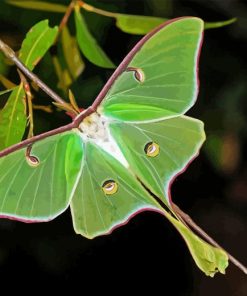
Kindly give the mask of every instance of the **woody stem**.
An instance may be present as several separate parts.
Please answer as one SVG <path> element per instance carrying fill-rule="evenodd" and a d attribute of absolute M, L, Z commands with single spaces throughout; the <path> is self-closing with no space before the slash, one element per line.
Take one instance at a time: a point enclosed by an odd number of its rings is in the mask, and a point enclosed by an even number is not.
<path fill-rule="evenodd" d="M 5 43 L 0 39 L 0 49 L 8 59 L 9 59 L 18 67 L 20 71 L 32 81 L 40 88 L 49 96 L 55 101 L 62 105 L 67 103 L 48 86 L 41 80 L 31 71 L 18 59 L 14 51 Z"/>

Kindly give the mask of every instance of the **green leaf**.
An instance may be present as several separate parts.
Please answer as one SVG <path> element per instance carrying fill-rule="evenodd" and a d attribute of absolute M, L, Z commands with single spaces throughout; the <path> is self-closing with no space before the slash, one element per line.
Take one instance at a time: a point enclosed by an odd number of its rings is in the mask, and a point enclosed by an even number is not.
<path fill-rule="evenodd" d="M 136 34 L 143 35 L 149 32 L 154 28 L 168 20 L 167 18 L 163 18 L 147 16 L 132 15 L 122 14 L 116 14 L 116 26 L 124 32 L 132 34 Z"/>
<path fill-rule="evenodd" d="M 60 60 L 60 56 L 58 56 L 54 55 L 53 57 L 52 55 L 52 59 L 55 70 L 58 80 L 58 82 L 57 87 L 62 90 L 63 90 L 64 94 L 65 92 L 66 94 L 69 87 L 72 83 L 73 82 L 69 72 L 68 69 L 64 69 L 61 64 Z"/>
<path fill-rule="evenodd" d="M 64 57 L 66 61 L 69 71 L 74 80 L 82 73 L 85 67 L 85 65 L 81 57 L 79 49 L 76 40 L 73 36 L 71 36 L 67 26 L 65 26 L 62 31 L 61 38 L 62 36 L 62 45 Z"/>
<path fill-rule="evenodd" d="M 0 96 L 12 91 L 14 90 L 12 89 L 5 89 L 7 90 L 0 91 Z"/>
<path fill-rule="evenodd" d="M 18 1 L 11 0 L 7 1 L 8 4 L 23 8 L 37 10 L 48 11 L 50 12 L 65 13 L 67 9 L 68 8 L 64 5 L 51 3 L 40 1 Z"/>
<path fill-rule="evenodd" d="M 0 83 L 7 89 L 12 89 L 18 85 L 15 84 L 7 78 L 1 74 L 0 75 Z"/>
<path fill-rule="evenodd" d="M 75 8 L 75 17 L 76 33 L 76 37 L 80 48 L 83 54 L 89 61 L 98 66 L 106 68 L 115 68 L 115 66 L 109 58 L 105 53 L 100 47 L 97 42 L 91 34 L 88 29 L 85 21 L 81 13 L 80 14 L 80 9 L 77 5 Z"/>
<path fill-rule="evenodd" d="M 58 31 L 58 27 L 50 28 L 48 24 L 48 20 L 43 20 L 32 27 L 26 36 L 25 40 L 23 41 L 19 56 L 20 59 L 31 71 L 44 55 L 47 51 L 53 44 Z"/>
<path fill-rule="evenodd" d="M 0 112 L 0 149 L 3 149 L 18 142 L 22 139 L 26 126 L 26 103 L 24 99 L 25 95 L 22 84 L 14 89 L 9 98 L 5 106 Z M 23 41 L 19 56 L 22 61 L 31 71 L 39 61 L 44 55 L 47 51 L 52 45 L 55 39 L 57 32 L 57 28 L 51 28 L 48 26 L 48 22 L 49 21 L 45 20 L 40 22 L 33 26 L 27 34 L 25 40 Z"/>
<path fill-rule="evenodd" d="M 168 20 L 167 18 L 163 18 L 148 16 L 131 15 L 123 14 L 116 14 L 116 26 L 124 32 L 131 34 L 145 35 L 146 34 L 159 25 L 163 23 Z M 237 18 L 233 18 L 231 19 L 226 21 L 216 22 L 205 22 L 204 25 L 204 29 L 210 29 L 223 27 L 231 24 L 237 21 Z"/>
<path fill-rule="evenodd" d="M 1 150 L 18 142 L 22 139 L 25 130 L 26 124 L 25 102 L 24 104 L 25 97 L 25 93 L 21 84 L 14 89 L 11 94 L 5 106 L 0 112 L 0 150 Z"/>
<path fill-rule="evenodd" d="M 226 21 L 214 22 L 205 22 L 204 25 L 204 29 L 210 29 L 223 27 L 231 24 L 237 21 L 237 18 L 233 18 Z"/>

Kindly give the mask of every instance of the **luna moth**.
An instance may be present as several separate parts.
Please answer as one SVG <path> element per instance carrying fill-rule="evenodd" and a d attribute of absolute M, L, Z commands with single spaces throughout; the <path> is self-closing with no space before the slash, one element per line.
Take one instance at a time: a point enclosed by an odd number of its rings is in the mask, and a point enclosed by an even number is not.
<path fill-rule="evenodd" d="M 203 33 L 203 21 L 195 16 L 172 20 L 161 25 L 148 34 L 133 48 L 110 78 L 91 106 L 76 116 L 70 124 L 23 141 L 0 152 L 0 217 L 27 222 L 43 222 L 53 220 L 70 206 L 75 232 L 89 238 L 110 233 L 117 227 L 126 223 L 131 217 L 143 211 L 155 211 L 165 216 L 177 229 L 185 241 L 198 267 L 208 275 L 213 276 L 217 271 L 224 273 L 228 263 L 228 256 L 222 249 L 212 246 L 193 233 L 176 211 L 172 202 L 169 189 L 172 181 L 195 157 L 205 139 L 203 123 L 184 114 L 195 102 L 198 92 L 198 62 Z"/>

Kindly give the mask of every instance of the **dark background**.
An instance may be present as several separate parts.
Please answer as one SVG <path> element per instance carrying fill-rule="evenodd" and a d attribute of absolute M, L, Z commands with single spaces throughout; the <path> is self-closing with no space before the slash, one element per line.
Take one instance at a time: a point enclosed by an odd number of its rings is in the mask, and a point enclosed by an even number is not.
<path fill-rule="evenodd" d="M 50 292 L 49 284 L 59 292 L 69 288 L 78 288 L 81 295 L 88 295 L 87 288 L 93 293 L 100 289 L 100 293 L 127 293 L 149 291 L 151 295 L 209 295 L 242 296 L 247 295 L 247 285 L 246 276 L 231 264 L 225 276 L 217 275 L 212 279 L 205 276 L 195 265 L 183 241 L 173 227 L 161 216 L 155 213 L 142 213 L 131 220 L 128 225 L 114 231 L 111 235 L 89 240 L 75 234 L 72 227 L 69 210 L 52 222 L 41 224 L 26 224 L 5 220 L 0 220 L 0 274 L 1 288 L 6 284 L 10 290 L 17 288 L 21 291 Z M 200 94 L 196 105 L 188 114 L 204 121 L 208 140 L 204 146 L 200 155 L 190 166 L 185 173 L 176 179 L 172 188 L 173 200 L 223 246 L 245 264 L 247 264 L 247 224 L 246 220 L 247 208 L 246 130 L 247 94 L 247 3 L 235 0 L 182 1 L 152 0 L 107 0 L 87 2 L 93 5 L 109 10 L 132 14 L 161 16 L 163 17 L 198 16 L 207 21 L 219 21 L 237 17 L 238 21 L 231 26 L 206 31 L 200 62 Z M 63 15 L 22 9 L 7 5 L 1 0 L 0 5 L 0 34 L 14 49 L 18 50 L 27 30 L 41 19 L 49 18 L 51 26 L 59 23 Z M 118 64 L 140 37 L 126 34 L 117 29 L 111 19 L 88 14 L 87 19 L 90 29 L 113 61 Z M 111 73 L 110 70 L 101 69 L 86 62 L 86 69 L 72 88 L 80 105 L 85 107 L 92 101 Z M 68 118 L 62 113 L 46 114 L 40 111 L 35 112 L 36 133 L 68 123 Z M 57 81 L 46 57 L 37 68 L 36 72 L 55 89 Z M 13 66 L 7 76 L 17 83 L 17 75 Z M 47 103 L 50 101 L 41 93 L 38 100 Z M 35 289 L 29 289 L 30 283 L 34 285 Z M 65 1 L 50 1 L 69 4 Z M 74 31 L 72 19 L 70 25 Z"/>

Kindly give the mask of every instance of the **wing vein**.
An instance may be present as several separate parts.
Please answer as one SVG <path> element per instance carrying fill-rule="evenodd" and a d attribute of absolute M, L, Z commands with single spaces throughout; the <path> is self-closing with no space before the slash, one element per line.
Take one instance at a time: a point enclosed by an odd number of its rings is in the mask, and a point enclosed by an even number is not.
<path fill-rule="evenodd" d="M 17 214 L 17 211 L 19 207 L 24 191 L 32 178 L 35 174 L 36 173 L 35 168 L 34 170 L 27 180 L 25 180 L 25 184 L 22 189 L 20 193 L 19 197 L 17 201 L 15 210 L 15 214 Z"/>
<path fill-rule="evenodd" d="M 143 85 L 137 85 L 134 87 L 129 89 L 125 89 L 124 91 L 114 93 L 107 98 L 108 102 L 117 97 L 124 94 L 131 92 L 133 90 L 149 88 L 161 88 L 178 87 L 182 87 L 191 85 L 189 84 L 175 84 L 157 85 L 147 85 L 141 84 Z M 139 96 L 134 94 L 130 94 L 125 96 L 135 96 L 143 98 L 145 98 L 145 96 Z M 170 99 L 165 99 L 168 100 L 172 100 Z M 180 99 L 179 101 L 181 101 Z"/>
<path fill-rule="evenodd" d="M 88 166 L 88 164 L 86 164 L 87 168 L 89 172 L 90 173 L 88 173 L 92 189 L 92 190 L 94 197 L 97 210 L 99 214 L 99 216 L 104 227 L 105 229 L 106 227 L 106 225 L 101 213 L 99 207 L 97 197 L 95 193 L 95 190 L 93 184 L 92 179 Z"/>
<path fill-rule="evenodd" d="M 30 211 L 30 216 L 34 215 L 33 214 L 34 207 L 37 196 L 38 191 L 40 186 L 40 183 L 44 168 L 46 167 L 44 166 L 39 170 L 38 181 L 36 187 L 36 188 L 33 199 L 32 205 Z"/>
<path fill-rule="evenodd" d="M 9 186 L 6 192 L 5 193 L 2 203 L 1 210 L 2 211 L 8 195 L 10 189 L 16 178 L 20 171 L 22 167 L 23 162 L 24 163 L 25 160 L 26 162 L 25 158 L 23 159 L 21 159 L 22 164 L 21 163 L 18 169 L 14 175 L 10 183 L 9 182 Z"/>
<path fill-rule="evenodd" d="M 50 194 L 51 194 L 50 198 L 49 213 L 50 211 L 49 215 L 51 216 L 53 203 L 53 198 L 54 186 L 53 182 L 54 182 L 55 171 L 55 167 L 57 155 L 58 140 L 57 142 L 56 140 L 55 145 L 55 146 L 53 150 L 52 164 L 51 181 L 51 190 Z"/>

